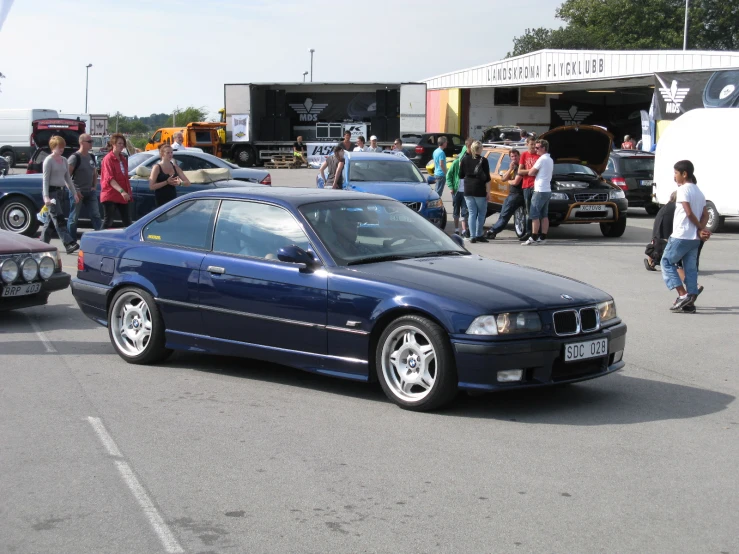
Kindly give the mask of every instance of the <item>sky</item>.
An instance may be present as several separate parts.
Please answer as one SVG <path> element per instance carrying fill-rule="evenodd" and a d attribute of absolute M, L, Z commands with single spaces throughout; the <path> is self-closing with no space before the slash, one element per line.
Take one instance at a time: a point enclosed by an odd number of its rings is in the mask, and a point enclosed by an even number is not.
<path fill-rule="evenodd" d="M 84 113 L 86 64 L 93 64 L 89 71 L 88 113 L 116 113 L 144 116 L 190 106 L 203 107 L 215 118 L 223 103 L 224 83 L 298 82 L 310 68 L 310 47 L 314 49 L 313 81 L 344 82 L 409 82 L 502 59 L 512 48 L 514 37 L 523 34 L 526 28 L 560 26 L 553 14 L 560 0 L 485 0 L 453 2 L 448 0 L 414 0 L 342 2 L 313 0 L 15 0 L 0 33 L 0 85 L 0 108 L 50 108 L 65 113 Z"/>

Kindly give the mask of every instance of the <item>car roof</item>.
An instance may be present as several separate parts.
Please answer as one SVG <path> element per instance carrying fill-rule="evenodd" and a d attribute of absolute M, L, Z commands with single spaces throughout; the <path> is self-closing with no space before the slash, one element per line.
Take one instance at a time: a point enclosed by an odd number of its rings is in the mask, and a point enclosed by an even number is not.
<path fill-rule="evenodd" d="M 371 152 L 346 152 L 345 154 L 348 160 L 373 160 L 394 161 L 406 163 L 413 163 L 404 156 L 403 157 L 393 154 L 382 152 L 375 153 Z"/>
<path fill-rule="evenodd" d="M 235 188 L 222 188 L 195 192 L 187 195 L 188 198 L 223 198 L 257 200 L 276 202 L 283 205 L 297 207 L 307 204 L 324 201 L 353 200 L 377 200 L 381 199 L 388 200 L 393 200 L 384 196 L 360 192 L 354 192 L 343 190 L 311 188 L 279 187 L 269 187 L 254 185 Z"/>

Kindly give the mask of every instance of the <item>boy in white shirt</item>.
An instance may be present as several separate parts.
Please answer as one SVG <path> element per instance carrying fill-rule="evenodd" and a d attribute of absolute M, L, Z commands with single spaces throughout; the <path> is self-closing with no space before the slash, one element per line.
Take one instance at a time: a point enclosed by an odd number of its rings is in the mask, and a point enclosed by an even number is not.
<path fill-rule="evenodd" d="M 535 176 L 533 196 L 531 200 L 530 215 L 532 222 L 532 235 L 521 245 L 541 245 L 545 243 L 549 226 L 548 209 L 551 193 L 551 182 L 554 162 L 548 152 L 549 144 L 547 140 L 537 140 L 535 145 L 536 151 L 539 156 L 532 168 L 528 172 L 528 176 Z"/>
<path fill-rule="evenodd" d="M 660 263 L 663 279 L 669 290 L 676 289 L 679 295 L 670 309 L 674 311 L 680 311 L 693 306 L 699 293 L 697 282 L 698 275 L 697 258 L 701 240 L 708 240 L 712 234 L 705 228 L 709 218 L 704 195 L 697 186 L 693 164 L 687 159 L 674 164 L 674 179 L 678 186 L 677 199 L 673 223 L 673 231 L 666 246 Z M 677 270 L 679 261 L 682 261 L 687 290 L 683 285 Z"/>

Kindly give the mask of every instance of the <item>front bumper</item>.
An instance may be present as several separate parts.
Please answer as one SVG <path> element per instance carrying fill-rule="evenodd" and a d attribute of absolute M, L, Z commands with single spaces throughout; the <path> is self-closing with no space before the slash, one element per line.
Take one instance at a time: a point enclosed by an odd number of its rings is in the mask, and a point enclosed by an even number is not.
<path fill-rule="evenodd" d="M 41 290 L 35 294 L 16 297 L 0 298 L 0 311 L 25 308 L 47 304 L 49 295 L 53 292 L 66 289 L 70 284 L 71 276 L 64 272 L 56 272 L 47 280 L 42 282 Z"/>
<path fill-rule="evenodd" d="M 575 202 L 574 200 L 566 201 L 550 201 L 548 214 L 551 223 L 569 224 L 590 223 L 613 223 L 626 216 L 627 209 L 629 204 L 626 198 L 611 200 L 600 202 Z M 582 206 L 587 206 L 593 204 L 606 205 L 605 213 L 601 212 L 595 212 L 589 213 L 582 210 Z"/>
<path fill-rule="evenodd" d="M 644 207 L 654 203 L 652 196 L 652 186 L 648 187 L 641 187 L 637 189 L 631 189 L 625 192 L 629 206 L 638 207 Z"/>
<path fill-rule="evenodd" d="M 622 369 L 625 364 L 619 357 L 625 349 L 627 326 L 622 322 L 596 332 L 566 337 L 488 342 L 480 342 L 452 339 L 459 381 L 458 385 L 461 389 L 484 390 L 499 390 L 537 387 L 588 380 L 606 375 Z M 588 359 L 578 362 L 564 362 L 564 349 L 566 345 L 604 337 L 608 338 L 608 356 Z M 523 379 L 517 382 L 501 383 L 497 381 L 497 371 L 523 369 Z"/>

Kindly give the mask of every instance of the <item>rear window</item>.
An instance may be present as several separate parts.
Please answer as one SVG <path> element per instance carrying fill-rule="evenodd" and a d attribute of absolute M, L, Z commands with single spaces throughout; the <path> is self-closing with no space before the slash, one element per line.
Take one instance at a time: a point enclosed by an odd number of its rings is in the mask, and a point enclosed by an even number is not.
<path fill-rule="evenodd" d="M 655 161 L 654 157 L 625 157 L 620 159 L 621 172 L 625 174 L 632 173 L 653 173 Z"/>

